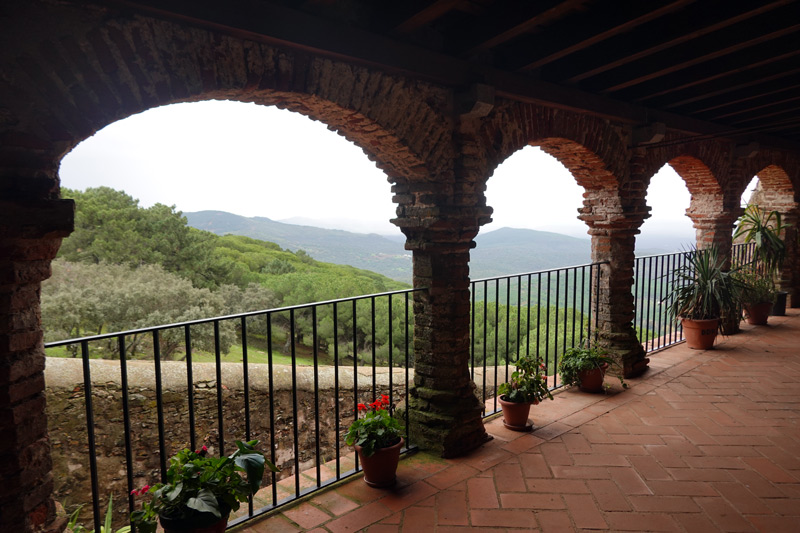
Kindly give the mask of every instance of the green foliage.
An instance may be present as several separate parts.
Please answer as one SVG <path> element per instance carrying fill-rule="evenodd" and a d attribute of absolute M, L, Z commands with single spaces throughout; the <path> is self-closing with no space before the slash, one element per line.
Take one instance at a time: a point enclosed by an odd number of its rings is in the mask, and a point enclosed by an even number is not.
<path fill-rule="evenodd" d="M 100 526 L 100 533 L 128 533 L 132 530 L 129 525 L 121 527 L 114 532 L 112 527 L 113 511 L 113 495 L 110 494 L 107 511 L 105 517 L 104 524 Z M 88 532 L 87 528 L 77 523 L 78 518 L 83 505 L 79 505 L 70 516 L 66 527 L 66 531 L 72 533 L 86 533 Z M 91 533 L 96 533 L 93 529 Z"/>
<path fill-rule="evenodd" d="M 219 266 L 209 262 L 214 235 L 188 227 L 184 216 L 173 207 L 158 204 L 146 209 L 139 207 L 138 201 L 125 193 L 106 187 L 88 188 L 85 192 L 62 188 L 62 195 L 66 198 L 74 198 L 76 205 L 75 230 L 62 244 L 58 257 L 74 262 L 119 264 L 133 267 L 144 264 L 159 264 L 167 271 L 176 273 L 191 280 L 198 287 L 212 287 L 219 274 Z"/>
<path fill-rule="evenodd" d="M 358 403 L 358 412 L 366 411 L 364 418 L 357 418 L 350 426 L 345 436 L 346 445 L 357 445 L 362 447 L 362 453 L 367 457 L 371 456 L 379 449 L 395 445 L 402 436 L 403 429 L 400 421 L 393 417 L 385 407 L 390 407 L 388 396 L 384 395 L 379 399 L 368 405 Z"/>
<path fill-rule="evenodd" d="M 775 285 L 771 277 L 760 273 L 755 268 L 749 267 L 734 270 L 733 275 L 740 285 L 741 298 L 741 302 L 746 305 L 752 305 L 761 303 L 774 302 L 776 295 Z"/>
<path fill-rule="evenodd" d="M 46 342 L 108 332 L 142 328 L 222 315 L 229 309 L 223 297 L 224 292 L 212 292 L 208 289 L 194 287 L 190 281 L 168 272 L 158 265 L 143 265 L 136 269 L 124 265 L 73 263 L 57 259 L 53 264 L 53 275 L 42 284 L 42 312 Z M 183 329 L 163 331 L 160 337 L 162 356 L 169 358 L 183 345 Z M 198 350 L 214 350 L 214 335 L 210 326 L 193 326 L 193 341 Z M 234 340 L 235 331 L 233 324 L 225 322 L 220 325 L 222 351 L 227 352 Z M 128 345 L 129 355 L 133 357 L 152 338 L 139 335 L 132 338 Z M 108 341 L 108 357 L 113 356 L 117 348 L 115 342 Z M 229 288 L 238 291 L 240 297 L 242 292 L 235 288 Z"/>
<path fill-rule="evenodd" d="M 695 250 L 688 254 L 687 263 L 673 270 L 671 292 L 667 297 L 669 313 L 674 317 L 698 320 L 719 318 L 724 314 L 736 312 L 740 301 L 740 284 L 730 272 L 723 270 L 723 260 L 716 245 L 704 250 Z"/>
<path fill-rule="evenodd" d="M 529 313 L 527 307 L 509 306 L 492 302 L 483 303 L 479 301 L 475 306 L 473 319 L 474 327 L 472 342 L 472 348 L 476 365 L 486 364 L 491 365 L 512 362 L 522 353 L 538 353 L 542 354 L 555 353 L 567 346 L 575 345 L 585 333 L 589 320 L 578 310 L 567 308 L 532 306 Z"/>
<path fill-rule="evenodd" d="M 546 379 L 542 372 L 547 370 L 544 363 L 538 358 L 528 356 L 520 358 L 516 363 L 516 369 L 511 376 L 509 382 L 501 384 L 498 388 L 498 393 L 507 401 L 518 403 L 537 403 L 545 398 L 554 399 L 547 386 Z"/>
<path fill-rule="evenodd" d="M 733 237 L 737 239 L 742 238 L 745 243 L 755 243 L 755 260 L 761 262 L 770 276 L 778 274 L 783 265 L 786 255 L 786 245 L 780 235 L 788 225 L 782 223 L 782 218 L 780 212 L 776 211 L 767 212 L 755 204 L 751 204 L 746 207 L 744 214 L 739 219 Z"/>
<path fill-rule="evenodd" d="M 579 346 L 567 349 L 563 355 L 559 365 L 559 373 L 563 384 L 567 386 L 579 384 L 580 380 L 579 376 L 581 372 L 602 368 L 606 363 L 609 369 L 616 367 L 618 371 L 617 375 L 623 388 L 627 388 L 627 384 L 624 381 L 619 364 L 602 349 L 598 347 L 590 346 Z"/>
<path fill-rule="evenodd" d="M 131 513 L 131 521 L 137 526 L 137 530 L 146 533 L 155 533 L 158 516 L 164 516 L 174 519 L 187 519 L 200 513 L 209 513 L 219 519 L 229 511 L 238 511 L 241 502 L 246 502 L 260 487 L 266 466 L 273 472 L 279 471 L 272 463 L 266 460 L 262 452 L 256 450 L 257 440 L 246 442 L 236 441 L 237 450 L 228 457 L 209 457 L 206 447 L 196 451 L 185 449 L 170 459 L 170 465 L 166 476 L 167 482 L 144 487 L 135 493 L 141 495 L 152 493 L 152 500 L 143 503 L 142 509 Z"/>

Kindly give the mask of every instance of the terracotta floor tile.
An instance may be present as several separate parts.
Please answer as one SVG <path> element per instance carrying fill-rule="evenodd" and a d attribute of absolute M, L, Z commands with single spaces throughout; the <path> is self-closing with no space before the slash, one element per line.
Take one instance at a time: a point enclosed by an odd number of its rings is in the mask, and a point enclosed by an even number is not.
<path fill-rule="evenodd" d="M 800 432 L 796 405 L 800 404 L 800 356 L 795 347 L 800 334 L 800 312 L 792 309 L 781 325 L 763 329 L 754 328 L 718 344 L 714 351 L 696 352 L 681 345 L 651 354 L 652 370 L 632 381 L 632 390 L 608 396 L 592 396 L 573 391 L 556 393 L 556 401 L 539 405 L 533 415 L 540 425 L 533 433 L 511 432 L 497 418 L 487 423 L 487 430 L 497 437 L 466 457 L 449 461 L 420 452 L 404 458 L 398 471 L 398 485 L 388 490 L 371 489 L 358 476 L 263 521 L 243 526 L 241 533 L 306 530 L 395 532 L 402 531 L 449 533 L 460 531 L 567 531 L 576 530 L 713 532 L 718 531 L 795 532 L 800 521 Z M 281 481 L 292 492 L 293 478 Z M 266 505 L 271 504 L 271 493 L 264 491 Z"/>

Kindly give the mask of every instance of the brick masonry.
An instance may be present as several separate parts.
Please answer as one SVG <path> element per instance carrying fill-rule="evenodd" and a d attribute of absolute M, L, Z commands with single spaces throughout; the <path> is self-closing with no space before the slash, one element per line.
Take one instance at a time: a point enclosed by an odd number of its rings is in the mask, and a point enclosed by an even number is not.
<path fill-rule="evenodd" d="M 578 217 L 587 223 L 594 259 L 608 262 L 595 292 L 601 302 L 600 329 L 603 341 L 622 359 L 629 374 L 645 371 L 647 362 L 633 335 L 631 287 L 635 238 L 649 211 L 644 198 L 651 176 L 665 164 L 671 164 L 685 180 L 693 197 L 688 212 L 698 230 L 698 246 L 729 243 L 731 225 L 739 214 L 738 199 L 752 176 L 760 176 L 769 205 L 797 221 L 800 162 L 796 153 L 765 149 L 748 158 L 736 157 L 736 141 L 716 139 L 632 149 L 631 126 L 560 109 L 498 99 L 489 115 L 480 118 L 456 116 L 453 89 L 348 63 L 204 29 L 98 7 L 40 1 L 16 2 L 6 7 L 0 25 L 0 257 L 0 430 L 11 437 L 2 444 L 3 464 L 12 465 L 0 499 L 0 528 L 27 531 L 56 529 L 48 460 L 22 461 L 22 457 L 46 457 L 47 439 L 41 391 L 42 351 L 38 304 L 39 283 L 49 275 L 49 261 L 72 225 L 72 203 L 59 201 L 57 169 L 62 156 L 78 143 L 109 123 L 160 105 L 209 99 L 230 99 L 282 107 L 322 122 L 360 147 L 388 175 L 397 209 L 396 223 L 407 237 L 407 248 L 414 252 L 414 286 L 428 288 L 415 299 L 417 372 L 413 407 L 415 420 L 426 436 L 426 445 L 447 456 L 462 453 L 486 439 L 467 377 L 469 251 L 479 230 L 492 216 L 484 194 L 488 179 L 499 164 L 525 145 L 537 145 L 563 163 L 587 191 Z M 795 292 L 800 284 L 797 250 L 794 246 L 784 276 L 784 287 Z M 685 134 L 668 130 L 666 141 L 675 141 Z"/>

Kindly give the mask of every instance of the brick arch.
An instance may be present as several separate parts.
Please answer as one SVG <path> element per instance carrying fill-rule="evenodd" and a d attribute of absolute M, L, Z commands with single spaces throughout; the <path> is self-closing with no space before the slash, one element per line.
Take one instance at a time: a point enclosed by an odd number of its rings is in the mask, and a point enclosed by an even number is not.
<path fill-rule="evenodd" d="M 685 182 L 687 187 L 693 198 L 696 196 L 710 196 L 722 198 L 723 190 L 719 182 L 714 174 L 708 166 L 701 160 L 691 155 L 682 155 L 671 159 L 667 162 Z"/>
<path fill-rule="evenodd" d="M 390 181 L 423 179 L 445 167 L 452 158 L 448 94 L 441 89 L 359 67 L 251 41 L 144 17 L 123 17 L 66 6 L 59 14 L 58 28 L 70 28 L 69 35 L 45 36 L 40 41 L 19 51 L 16 62 L 23 66 L 16 82 L 18 101 L 3 102 L 16 114 L 0 123 L 0 134 L 22 145 L 41 144 L 47 153 L 51 168 L 76 144 L 108 124 L 144 110 L 171 103 L 223 99 L 279 106 L 319 120 L 357 145 L 389 175 Z M 76 18 L 73 25 L 62 19 L 72 12 Z"/>
<path fill-rule="evenodd" d="M 622 129 L 605 120 L 586 115 L 575 114 L 567 111 L 520 103 L 502 102 L 483 124 L 482 131 L 478 134 L 486 159 L 486 176 L 491 175 L 500 163 L 525 146 L 529 145 L 538 146 L 561 162 L 573 175 L 579 184 L 588 190 L 617 188 L 628 176 L 628 151 Z"/>

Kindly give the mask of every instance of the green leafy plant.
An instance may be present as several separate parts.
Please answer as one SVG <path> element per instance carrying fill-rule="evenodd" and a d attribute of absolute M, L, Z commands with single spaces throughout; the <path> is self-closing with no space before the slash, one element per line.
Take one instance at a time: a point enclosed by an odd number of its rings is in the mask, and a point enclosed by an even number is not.
<path fill-rule="evenodd" d="M 620 365 L 601 348 L 594 346 L 580 346 L 567 349 L 564 354 L 559 364 L 559 374 L 564 385 L 575 385 L 580 383 L 580 373 L 597 369 L 601 369 L 604 365 L 608 365 L 607 369 L 616 368 L 618 377 L 623 388 L 628 387 L 622 375 Z"/>
<path fill-rule="evenodd" d="M 772 278 L 759 273 L 753 268 L 744 267 L 735 271 L 733 275 L 740 285 L 740 297 L 743 304 L 748 305 L 752 305 L 761 303 L 774 302 L 776 294 L 775 285 Z"/>
<path fill-rule="evenodd" d="M 72 533 L 86 533 L 88 532 L 87 528 L 77 523 L 78 518 L 83 505 L 78 506 L 70 516 L 65 530 Z M 100 533 L 112 533 L 113 503 L 113 495 L 109 495 L 109 501 L 107 511 L 105 517 L 104 524 L 100 526 Z M 128 525 L 117 529 L 115 533 L 129 533 L 132 528 Z M 91 533 L 96 533 L 93 529 Z"/>
<path fill-rule="evenodd" d="M 545 398 L 554 399 L 547 386 L 546 378 L 542 373 L 547 370 L 541 359 L 531 356 L 523 356 L 516 361 L 516 369 L 512 374 L 508 382 L 501 384 L 498 388 L 498 392 L 504 400 L 516 403 L 537 403 Z"/>
<path fill-rule="evenodd" d="M 402 436 L 403 428 L 399 420 L 393 417 L 387 409 L 390 405 L 389 397 L 383 394 L 380 399 L 368 404 L 359 403 L 357 407 L 356 419 L 349 427 L 345 435 L 345 441 L 347 445 L 359 445 L 362 449 L 362 453 L 367 457 L 371 456 L 379 449 L 395 445 Z M 367 412 L 363 418 L 357 418 L 361 411 Z"/>
<path fill-rule="evenodd" d="M 786 245 L 781 236 L 782 231 L 790 225 L 783 224 L 780 212 L 776 211 L 767 211 L 754 204 L 750 204 L 746 208 L 744 213 L 739 219 L 733 235 L 734 239 L 742 238 L 745 243 L 755 243 L 755 252 L 754 259 L 763 265 L 767 273 L 771 277 L 779 273 L 786 257 Z"/>
<path fill-rule="evenodd" d="M 724 259 L 720 257 L 718 248 L 714 246 L 703 250 L 693 250 L 687 254 L 687 262 L 672 271 L 672 287 L 670 293 L 664 300 L 668 302 L 667 309 L 674 318 L 686 318 L 694 320 L 701 320 L 719 318 L 726 313 L 734 313 L 739 309 L 741 285 L 729 271 L 723 270 Z"/>
<path fill-rule="evenodd" d="M 214 457 L 209 455 L 206 447 L 196 451 L 185 449 L 170 459 L 170 466 L 166 474 L 167 482 L 131 491 L 137 495 L 152 494 L 152 500 L 143 503 L 142 509 L 131 513 L 131 521 L 141 533 L 156 532 L 156 523 L 159 516 L 175 519 L 187 519 L 200 513 L 208 513 L 220 519 L 230 511 L 238 510 L 241 502 L 246 502 L 260 487 L 265 467 L 274 472 L 279 471 L 272 463 L 266 460 L 262 452 L 255 449 L 258 439 L 246 442 L 236 441 L 237 450 L 228 457 Z"/>

